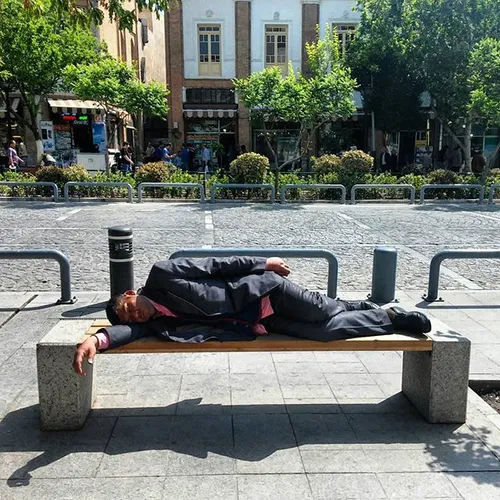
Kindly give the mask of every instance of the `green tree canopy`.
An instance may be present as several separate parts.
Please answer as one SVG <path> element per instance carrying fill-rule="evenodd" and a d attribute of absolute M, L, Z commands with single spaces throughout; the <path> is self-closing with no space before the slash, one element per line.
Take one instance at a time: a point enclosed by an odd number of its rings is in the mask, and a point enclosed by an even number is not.
<path fill-rule="evenodd" d="M 500 1 L 491 0 L 358 0 L 358 7 L 362 13 L 362 25 L 360 31 L 364 43 L 370 54 L 383 53 L 389 49 L 395 51 L 399 58 L 408 65 L 408 73 L 413 81 L 422 83 L 423 87 L 430 92 L 435 114 L 448 132 L 464 151 L 467 164 L 470 168 L 471 132 L 472 124 L 478 117 L 474 114 L 472 105 L 476 82 L 472 77 L 473 67 L 470 60 L 476 49 L 487 38 L 499 39 L 500 35 Z M 401 88 L 400 92 L 406 92 L 406 88 Z"/>
<path fill-rule="evenodd" d="M 307 45 L 306 46 L 311 73 L 310 77 L 294 70 L 290 64 L 287 76 L 283 76 L 279 67 L 267 68 L 246 78 L 234 80 L 235 88 L 241 100 L 248 109 L 251 120 L 257 123 L 263 128 L 266 142 L 275 159 L 275 168 L 278 168 L 276 154 L 269 139 L 270 131 L 284 122 L 296 122 L 300 126 L 297 142 L 297 157 L 282 164 L 280 169 L 310 153 L 317 130 L 327 122 L 352 116 L 355 111 L 353 95 L 357 83 L 351 77 L 349 69 L 345 67 L 339 56 L 338 41 L 331 31 L 327 28 L 325 37 Z"/>
<path fill-rule="evenodd" d="M 86 100 L 92 100 L 100 104 L 107 114 L 112 112 L 118 117 L 118 121 L 122 121 L 127 114 L 137 116 L 140 112 L 145 116 L 155 116 L 165 118 L 168 112 L 167 98 L 168 92 L 165 86 L 156 82 L 143 83 L 137 77 L 136 70 L 132 67 L 107 55 L 97 62 L 86 64 L 70 65 L 65 68 L 64 75 L 64 82 L 79 99 Z M 112 139 L 113 133 L 108 138 Z"/>
<path fill-rule="evenodd" d="M 62 74 L 65 67 L 70 64 L 89 63 L 97 59 L 101 51 L 97 41 L 90 30 L 76 27 L 70 27 L 54 13 L 48 12 L 44 17 L 33 17 L 28 9 L 18 9 L 17 0 L 3 0 L 0 4 L 0 89 L 6 102 L 8 93 L 14 91 L 19 92 L 21 101 L 25 107 L 25 114 L 20 114 L 13 110 L 11 112 L 19 123 L 29 128 L 33 133 L 36 140 L 40 140 L 37 117 L 42 99 L 59 88 Z"/>
<path fill-rule="evenodd" d="M 73 23 L 89 27 L 91 24 L 100 25 L 106 17 L 118 23 L 120 29 L 127 29 L 133 31 L 138 18 L 138 13 L 144 11 L 149 11 L 154 12 L 158 18 L 161 13 L 167 11 L 171 3 L 171 0 L 136 0 L 132 1 L 126 0 L 51 0 L 50 3 L 45 0 L 16 0 L 17 8 L 29 10 L 33 15 L 40 16 L 44 16 L 50 12 L 54 13 L 60 17 L 66 17 Z"/>

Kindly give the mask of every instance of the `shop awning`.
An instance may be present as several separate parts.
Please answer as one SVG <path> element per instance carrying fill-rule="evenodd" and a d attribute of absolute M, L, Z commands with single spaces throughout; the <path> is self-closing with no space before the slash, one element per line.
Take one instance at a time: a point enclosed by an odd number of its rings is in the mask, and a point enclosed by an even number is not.
<path fill-rule="evenodd" d="M 199 110 L 193 109 L 184 110 L 184 113 L 187 118 L 228 118 L 226 117 L 232 118 L 236 116 L 238 110 L 232 109 L 207 109 Z"/>
<path fill-rule="evenodd" d="M 5 117 L 7 112 L 7 108 L 4 101 L 0 101 L 0 118 L 4 118 Z M 20 100 L 19 98 L 13 98 L 11 102 L 11 108 L 9 109 L 12 109 L 17 112 Z"/>
<path fill-rule="evenodd" d="M 75 114 L 80 113 L 85 113 L 97 111 L 103 108 L 97 103 L 93 101 L 86 100 L 66 99 L 48 99 L 47 101 L 52 110 L 56 112 L 62 112 Z"/>

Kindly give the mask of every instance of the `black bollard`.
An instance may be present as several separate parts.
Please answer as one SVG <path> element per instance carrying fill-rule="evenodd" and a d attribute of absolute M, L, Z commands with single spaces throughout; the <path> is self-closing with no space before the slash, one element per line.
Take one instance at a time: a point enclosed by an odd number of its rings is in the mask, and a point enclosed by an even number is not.
<path fill-rule="evenodd" d="M 110 280 L 111 296 L 121 294 L 128 290 L 134 290 L 134 276 L 133 265 L 134 261 L 132 239 L 133 241 L 132 229 L 124 227 L 113 227 L 108 229 L 109 254 L 110 270 Z"/>

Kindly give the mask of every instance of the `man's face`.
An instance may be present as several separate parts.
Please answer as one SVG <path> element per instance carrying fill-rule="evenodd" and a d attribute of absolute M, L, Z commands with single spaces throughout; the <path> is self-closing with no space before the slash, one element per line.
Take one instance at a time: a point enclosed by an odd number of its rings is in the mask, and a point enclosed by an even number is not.
<path fill-rule="evenodd" d="M 146 322 L 154 316 L 155 312 L 154 307 L 143 297 L 138 295 L 133 292 L 129 291 L 124 294 L 122 299 L 117 308 L 117 313 L 121 324 Z"/>

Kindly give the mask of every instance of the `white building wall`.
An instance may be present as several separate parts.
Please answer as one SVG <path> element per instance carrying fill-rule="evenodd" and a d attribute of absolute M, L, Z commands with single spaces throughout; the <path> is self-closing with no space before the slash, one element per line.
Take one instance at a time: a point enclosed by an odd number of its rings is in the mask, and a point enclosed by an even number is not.
<path fill-rule="evenodd" d="M 265 24 L 284 24 L 288 25 L 288 60 L 292 62 L 293 68 L 300 70 L 301 66 L 302 42 L 302 4 L 301 0 L 252 0 L 251 11 L 251 71 L 255 72 L 263 70 L 265 66 Z"/>
<path fill-rule="evenodd" d="M 334 23 L 359 23 L 361 18 L 360 14 L 361 13 L 353 10 L 356 4 L 356 0 L 320 0 L 320 24 L 321 34 L 324 34 L 325 26 L 327 24 L 331 25 Z"/>
<path fill-rule="evenodd" d="M 183 14 L 184 71 L 186 79 L 230 79 L 236 77 L 235 66 L 235 11 L 234 0 L 207 0 L 202 2 L 198 0 L 182 0 Z M 200 77 L 198 65 L 198 24 L 221 24 L 221 59 L 222 65 L 220 77 L 206 76 Z"/>

